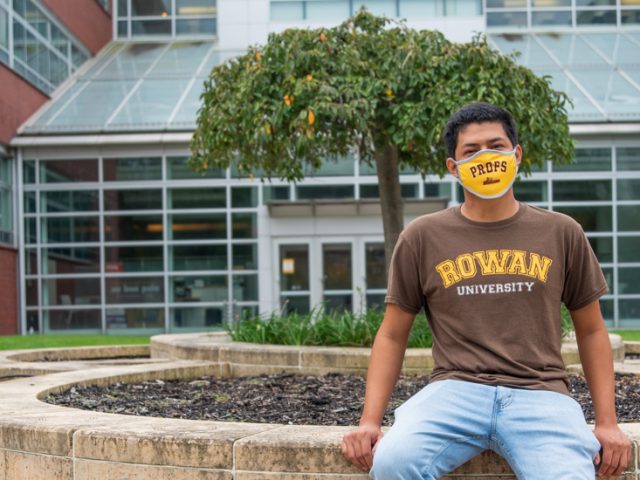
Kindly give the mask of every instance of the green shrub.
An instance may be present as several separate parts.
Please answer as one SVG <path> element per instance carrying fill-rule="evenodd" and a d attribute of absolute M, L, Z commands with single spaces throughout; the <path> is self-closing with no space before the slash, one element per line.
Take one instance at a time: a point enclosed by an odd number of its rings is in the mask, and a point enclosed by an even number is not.
<path fill-rule="evenodd" d="M 335 312 L 323 313 L 320 308 L 314 308 L 309 314 L 301 315 L 297 313 L 281 316 L 273 313 L 269 316 L 246 317 L 226 328 L 234 341 L 266 344 L 369 347 L 372 345 L 385 313 L 379 309 L 368 309 L 362 314 L 354 314 L 347 312 Z M 422 311 L 416 316 L 410 332 L 408 343 L 408 348 L 431 348 L 433 339 L 425 315 Z M 573 324 L 568 310 L 562 305 L 561 314 L 563 338 L 573 331 Z"/>
<path fill-rule="evenodd" d="M 370 347 L 381 324 L 384 313 L 378 309 L 368 309 L 362 314 L 354 314 L 347 312 L 322 312 L 320 308 L 315 308 L 308 314 L 302 315 L 295 313 L 283 316 L 274 313 L 269 316 L 245 317 L 242 321 L 235 323 L 228 327 L 228 331 L 234 341 L 271 344 L 300 345 Z M 421 312 L 415 319 L 409 338 L 408 346 L 415 348 L 430 348 L 432 344 L 432 337 L 426 321 L 426 317 Z"/>

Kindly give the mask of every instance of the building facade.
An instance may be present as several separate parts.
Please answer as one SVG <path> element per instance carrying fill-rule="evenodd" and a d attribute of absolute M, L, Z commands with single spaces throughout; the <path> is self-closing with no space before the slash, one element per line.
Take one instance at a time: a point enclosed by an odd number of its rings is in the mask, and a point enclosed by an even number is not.
<path fill-rule="evenodd" d="M 571 130 L 578 145 L 576 164 L 555 166 L 552 159 L 516 184 L 516 197 L 531 204 L 570 214 L 582 224 L 605 272 L 611 290 L 601 301 L 609 327 L 640 327 L 640 65 L 640 4 L 633 0 L 485 0 L 119 0 L 105 10 L 111 14 L 111 42 L 51 92 L 47 103 L 22 124 L 2 154 L 9 176 L 0 178 L 0 192 L 14 201 L 7 230 L 19 253 L 15 284 L 19 293 L 17 323 L 20 332 L 152 333 L 212 329 L 248 314 L 268 313 L 275 310 L 306 312 L 323 302 L 329 307 L 354 311 L 381 304 L 385 291 L 383 238 L 375 170 L 352 157 L 329 162 L 297 184 L 241 176 L 235 168 L 199 176 L 188 168 L 189 147 L 203 82 L 212 67 L 244 51 L 250 44 L 266 42 L 268 33 L 291 27 L 334 26 L 363 5 L 375 13 L 407 18 L 410 27 L 439 29 L 456 42 L 468 40 L 475 30 L 486 33 L 493 47 L 505 53 L 521 51 L 518 61 L 542 75 L 549 75 L 555 87 L 572 97 Z M 421 177 L 417 172 L 401 172 L 406 223 L 418 215 L 462 201 L 462 193 L 452 177 Z M 0 232 L 8 218 L 0 208 Z"/>

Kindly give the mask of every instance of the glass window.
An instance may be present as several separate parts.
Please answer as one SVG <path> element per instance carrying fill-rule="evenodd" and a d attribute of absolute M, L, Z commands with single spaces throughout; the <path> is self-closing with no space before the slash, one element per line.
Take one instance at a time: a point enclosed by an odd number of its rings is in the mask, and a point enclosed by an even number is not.
<path fill-rule="evenodd" d="M 617 179 L 617 194 L 618 200 L 640 200 L 640 179 Z"/>
<path fill-rule="evenodd" d="M 8 31 L 9 33 L 8 20 L 8 15 L 7 11 L 0 7 L 0 47 L 7 49 L 9 48 L 9 36 Z"/>
<path fill-rule="evenodd" d="M 105 237 L 106 241 L 137 241 L 162 240 L 163 236 L 163 224 L 161 215 L 128 215 L 124 216 L 116 215 L 109 215 L 105 217 Z"/>
<path fill-rule="evenodd" d="M 571 0 L 532 0 L 532 5 L 534 8 L 539 7 L 571 7 Z M 514 2 L 509 2 L 512 3 Z"/>
<path fill-rule="evenodd" d="M 93 160 L 54 160 L 40 161 L 40 179 L 41 183 L 57 183 L 80 182 L 94 182 L 98 181 L 98 161 Z"/>
<path fill-rule="evenodd" d="M 626 25 L 634 25 L 640 24 L 640 9 L 622 9 L 621 12 L 621 24 Z"/>
<path fill-rule="evenodd" d="M 36 306 L 39 304 L 38 299 L 38 284 L 37 280 L 33 279 L 28 279 L 25 281 L 26 305 L 31 306 Z"/>
<path fill-rule="evenodd" d="M 451 198 L 452 193 L 451 184 L 442 182 L 440 183 L 425 183 L 424 188 L 424 196 L 428 198 L 435 198 L 440 197 Z"/>
<path fill-rule="evenodd" d="M 72 310 L 48 310 L 44 312 L 44 330 L 47 331 L 83 330 L 101 330 L 101 309 L 74 309 Z"/>
<path fill-rule="evenodd" d="M 176 11 L 177 15 L 215 15 L 216 13 L 215 0 L 176 0 Z"/>
<path fill-rule="evenodd" d="M 610 299 L 600 299 L 600 306 L 603 317 L 608 327 L 613 327 L 614 315 L 614 301 Z"/>
<path fill-rule="evenodd" d="M 289 315 L 295 313 L 301 315 L 305 315 L 310 313 L 310 295 L 281 295 L 281 309 L 285 315 Z"/>
<path fill-rule="evenodd" d="M 25 239 L 27 244 L 38 243 L 36 224 L 36 218 L 25 218 L 24 223 L 25 235 Z"/>
<path fill-rule="evenodd" d="M 106 326 L 109 331 L 124 329 L 149 329 L 158 330 L 164 328 L 164 309 L 158 308 L 110 308 L 106 310 Z"/>
<path fill-rule="evenodd" d="M 176 302 L 226 302 L 228 299 L 228 292 L 227 275 L 218 275 L 216 276 L 177 276 L 171 278 L 172 288 L 172 296 L 171 301 Z"/>
<path fill-rule="evenodd" d="M 588 239 L 600 263 L 613 262 L 613 241 L 612 237 L 589 237 Z"/>
<path fill-rule="evenodd" d="M 37 254 L 36 249 L 32 248 L 25 249 L 25 275 L 34 275 L 38 274 L 38 269 Z"/>
<path fill-rule="evenodd" d="M 216 18 L 190 18 L 188 19 L 180 19 L 176 20 L 176 35 L 214 35 L 216 32 Z"/>
<path fill-rule="evenodd" d="M 324 243 L 322 247 L 323 279 L 323 285 L 325 290 L 334 290 L 351 289 L 352 285 L 351 262 L 351 243 Z"/>
<path fill-rule="evenodd" d="M 618 227 L 620 231 L 640 231 L 640 208 L 636 205 L 622 205 L 617 207 L 618 209 Z"/>
<path fill-rule="evenodd" d="M 208 328 L 221 328 L 223 324 L 223 316 L 224 308 L 211 306 L 209 307 L 173 308 L 171 308 L 172 328 L 176 330 L 187 329 L 193 329 L 199 331 Z"/>
<path fill-rule="evenodd" d="M 527 7 L 527 0 L 487 0 L 486 4 L 487 8 L 510 8 Z"/>
<path fill-rule="evenodd" d="M 233 260 L 233 270 L 252 270 L 257 269 L 257 244 L 232 244 Z"/>
<path fill-rule="evenodd" d="M 366 305 L 367 309 L 376 309 L 381 311 L 385 311 L 385 304 L 384 302 L 385 294 L 366 294 Z"/>
<path fill-rule="evenodd" d="M 297 198 L 302 199 L 333 199 L 354 198 L 354 187 L 351 185 L 329 185 L 317 186 L 296 186 Z"/>
<path fill-rule="evenodd" d="M 595 7 L 596 6 L 615 6 L 616 4 L 616 0 L 576 0 L 576 5 L 580 7 L 581 6 Z"/>
<path fill-rule="evenodd" d="M 31 184 L 36 183 L 36 178 L 35 161 L 31 160 L 25 160 L 23 163 L 23 183 L 27 184 Z"/>
<path fill-rule="evenodd" d="M 553 181 L 553 197 L 555 201 L 580 201 L 584 200 L 599 201 L 610 201 L 612 198 L 612 185 L 610 180 L 579 180 L 575 181 Z"/>
<path fill-rule="evenodd" d="M 350 14 L 350 4 L 349 0 L 325 0 L 321 1 L 313 0 L 308 0 L 306 3 L 306 19 L 315 21 L 332 20 L 339 20 L 346 19 Z"/>
<path fill-rule="evenodd" d="M 526 202 L 542 202 L 548 200 L 548 193 L 547 182 L 543 181 L 526 181 L 518 180 L 514 186 L 514 192 L 517 199 Z"/>
<path fill-rule="evenodd" d="M 272 1 L 270 7 L 270 16 L 272 21 L 281 21 L 304 20 L 304 1 Z"/>
<path fill-rule="evenodd" d="M 616 164 L 617 162 L 617 169 L 621 171 L 636 171 L 640 170 L 640 147 L 628 148 L 618 147 L 616 151 L 617 157 Z"/>
<path fill-rule="evenodd" d="M 114 304 L 127 303 L 158 303 L 164 301 L 164 283 L 162 277 L 146 277 L 120 278 L 106 277 L 106 302 Z"/>
<path fill-rule="evenodd" d="M 225 171 L 221 169 L 207 169 L 204 174 L 193 171 L 188 165 L 188 157 L 167 157 L 168 168 L 167 169 L 169 179 L 192 179 L 215 178 L 225 178 Z"/>
<path fill-rule="evenodd" d="M 98 247 L 66 247 L 62 248 L 42 248 L 43 273 L 50 274 L 69 274 L 100 273 L 100 253 Z"/>
<path fill-rule="evenodd" d="M 360 198 L 379 198 L 379 189 L 378 185 L 365 185 L 360 185 Z M 418 185 L 414 184 L 401 184 L 401 194 L 402 198 L 418 198 Z"/>
<path fill-rule="evenodd" d="M 173 214 L 169 216 L 171 228 L 172 239 L 177 240 L 202 239 L 223 239 L 227 238 L 226 225 L 226 213 L 195 213 L 193 214 Z"/>
<path fill-rule="evenodd" d="M 444 14 L 447 16 L 476 16 L 482 14 L 482 0 L 457 0 L 453 2 L 445 0 L 442 1 L 445 10 Z"/>
<path fill-rule="evenodd" d="M 232 207 L 236 208 L 249 207 L 256 207 L 258 203 L 258 191 L 256 187 L 232 187 L 231 191 L 232 203 Z"/>
<path fill-rule="evenodd" d="M 98 191 L 74 191 L 65 190 L 63 191 L 50 191 L 41 193 L 42 207 L 42 212 L 65 212 L 88 211 L 97 211 L 99 208 Z"/>
<path fill-rule="evenodd" d="M 572 26 L 572 12 L 569 10 L 565 11 L 534 11 L 532 14 L 532 26 L 547 26 L 551 25 L 568 26 Z"/>
<path fill-rule="evenodd" d="M 365 246 L 366 281 L 366 289 L 381 288 L 386 288 L 387 284 L 385 258 L 385 251 L 383 243 L 367 243 Z"/>
<path fill-rule="evenodd" d="M 578 26 L 585 25 L 616 25 L 616 9 L 606 10 L 583 10 L 577 9 L 576 22 Z"/>
<path fill-rule="evenodd" d="M 238 301 L 258 301 L 258 275 L 233 275 L 233 300 Z"/>
<path fill-rule="evenodd" d="M 568 215 L 575 219 L 583 228 L 587 232 L 612 232 L 612 211 L 611 207 L 605 206 L 555 206 L 554 210 Z"/>
<path fill-rule="evenodd" d="M 280 245 L 280 291 L 309 291 L 309 247 L 304 243 L 299 245 Z"/>
<path fill-rule="evenodd" d="M 171 5 L 171 0 L 155 0 L 151 1 L 147 0 L 131 0 L 132 16 L 158 16 L 165 17 L 172 14 Z"/>
<path fill-rule="evenodd" d="M 141 158 L 127 158 L 103 159 L 104 181 L 121 181 L 158 180 L 162 178 L 161 165 L 161 158 L 149 157 Z"/>
<path fill-rule="evenodd" d="M 163 264 L 163 246 L 137 246 L 115 247 L 109 247 L 105 248 L 105 272 L 138 272 L 161 271 L 164 269 Z"/>
<path fill-rule="evenodd" d="M 612 167 L 612 153 L 611 148 L 578 148 L 575 152 L 575 162 L 570 164 L 553 164 L 552 167 L 553 171 L 557 172 L 568 171 L 611 171 Z"/>
<path fill-rule="evenodd" d="M 524 11 L 506 11 L 504 12 L 487 12 L 486 15 L 487 27 L 527 27 L 527 13 Z"/>
<path fill-rule="evenodd" d="M 610 268 L 602 268 L 602 271 L 604 275 L 605 279 L 606 282 L 609 288 L 609 294 L 613 294 L 614 292 L 615 285 L 614 278 L 614 272 L 612 267 L 608 267 Z"/>
<path fill-rule="evenodd" d="M 257 238 L 257 218 L 255 213 L 232 213 L 232 236 L 234 239 L 249 238 Z"/>
<path fill-rule="evenodd" d="M 640 245 L 640 236 L 628 236 L 623 237 L 618 237 L 618 262 L 640 262 L 640 250 L 637 245 Z"/>
<path fill-rule="evenodd" d="M 100 304 L 100 278 L 57 278 L 51 279 L 43 280 L 43 297 L 44 305 L 77 305 Z"/>
<path fill-rule="evenodd" d="M 163 35 L 171 35 L 171 20 L 133 20 L 131 23 L 132 36 Z"/>
<path fill-rule="evenodd" d="M 640 299 L 619 299 L 619 312 L 621 323 L 620 327 L 631 326 L 637 327 L 640 320 Z M 634 322 L 625 324 L 621 322 L 626 321 L 632 321 Z"/>
<path fill-rule="evenodd" d="M 42 243 L 68 243 L 95 242 L 99 242 L 99 234 L 98 217 L 51 217 L 42 219 Z"/>
<path fill-rule="evenodd" d="M 206 188 L 175 188 L 169 190 L 169 204 L 171 209 L 193 209 L 216 208 L 226 208 L 226 191 L 225 187 L 208 187 Z"/>
<path fill-rule="evenodd" d="M 171 251 L 172 271 L 227 270 L 227 245 L 175 245 L 170 247 Z"/>
<path fill-rule="evenodd" d="M 134 190 L 104 190 L 104 206 L 105 210 L 158 210 L 162 209 L 162 191 L 159 189 L 148 190 L 150 189 L 138 189 Z"/>
<path fill-rule="evenodd" d="M 636 267 L 630 268 L 620 267 L 618 271 L 618 283 L 619 293 L 624 294 L 640 294 L 640 268 Z"/>
<path fill-rule="evenodd" d="M 264 204 L 268 203 L 272 200 L 289 200 L 289 186 L 263 186 L 263 202 Z"/>

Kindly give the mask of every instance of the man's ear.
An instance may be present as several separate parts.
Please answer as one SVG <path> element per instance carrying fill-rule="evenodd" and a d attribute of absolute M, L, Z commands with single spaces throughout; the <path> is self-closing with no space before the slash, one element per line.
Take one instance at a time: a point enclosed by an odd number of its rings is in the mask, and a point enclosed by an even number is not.
<path fill-rule="evenodd" d="M 453 176 L 457 177 L 458 175 L 456 166 L 455 162 L 453 158 L 449 157 L 446 161 L 446 166 L 448 170 Z"/>
<path fill-rule="evenodd" d="M 519 166 L 521 162 L 523 153 L 522 147 L 519 143 L 516 147 L 515 154 L 516 162 L 517 166 Z"/>

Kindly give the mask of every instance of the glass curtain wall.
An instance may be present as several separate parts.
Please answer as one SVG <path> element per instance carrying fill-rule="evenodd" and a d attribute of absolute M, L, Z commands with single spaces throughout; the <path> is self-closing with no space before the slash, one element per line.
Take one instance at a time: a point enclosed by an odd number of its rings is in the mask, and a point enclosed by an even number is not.
<path fill-rule="evenodd" d="M 234 169 L 212 172 L 203 177 L 194 175 L 186 166 L 186 157 L 150 155 L 124 158 L 36 159 L 23 161 L 24 290 L 27 327 L 46 332 L 65 331 L 145 332 L 199 330 L 219 327 L 226 321 L 258 312 L 258 242 L 269 242 L 268 238 L 258 239 L 258 210 L 271 200 L 324 198 L 343 199 L 378 198 L 376 170 L 347 157 L 293 185 L 276 179 L 262 183 L 242 178 Z M 640 143 L 613 145 L 595 143 L 578 147 L 576 164 L 535 168 L 531 176 L 517 180 L 515 197 L 530 204 L 570 215 L 582 225 L 600 261 L 611 291 L 600 301 L 608 326 L 639 327 L 640 319 Z M 446 197 L 452 205 L 463 201 L 462 190 L 452 177 L 427 176 L 424 182 L 418 173 L 408 171 L 400 174 L 405 198 Z M 381 239 L 368 242 L 364 249 L 366 277 L 364 288 L 367 307 L 381 306 L 385 294 L 384 251 Z M 283 293 L 302 301 L 307 287 L 282 287 Z M 296 252 L 287 252 L 285 258 L 294 257 Z"/>
<path fill-rule="evenodd" d="M 0 152 L 0 243 L 9 244 L 14 244 L 14 222 L 13 181 L 13 163 L 12 159 Z"/>
<path fill-rule="evenodd" d="M 435 17 L 458 16 L 477 16 L 482 15 L 482 0 L 329 0 L 271 0 L 270 9 L 271 21 L 296 21 L 303 20 L 320 21 L 345 19 L 354 13 L 363 6 L 376 15 L 383 15 L 389 17 L 404 17 L 414 19 L 427 19 Z"/>
<path fill-rule="evenodd" d="M 147 37 L 210 37 L 216 35 L 216 0 L 115 0 L 117 23 L 117 37 L 121 39 Z"/>
<path fill-rule="evenodd" d="M 486 0 L 486 22 L 487 28 L 511 29 L 540 28 L 551 27 L 555 29 L 559 27 L 611 27 L 640 25 L 640 5 L 637 0 L 490 0 Z"/>
<path fill-rule="evenodd" d="M 17 72 L 42 91 L 49 94 L 90 57 L 89 52 L 62 27 L 44 7 L 31 0 L 0 0 L 0 61 Z"/>
<path fill-rule="evenodd" d="M 258 194 L 256 186 L 230 185 L 223 172 L 205 177 L 197 176 L 188 169 L 185 157 L 144 156 L 123 158 L 41 159 L 23 161 L 25 263 L 24 268 L 27 329 L 49 333 L 66 331 L 103 332 L 108 334 L 198 330 L 221 328 L 224 322 L 257 312 L 258 292 L 257 257 L 257 217 Z"/>

